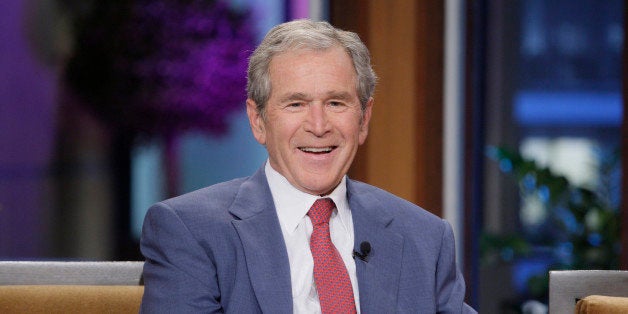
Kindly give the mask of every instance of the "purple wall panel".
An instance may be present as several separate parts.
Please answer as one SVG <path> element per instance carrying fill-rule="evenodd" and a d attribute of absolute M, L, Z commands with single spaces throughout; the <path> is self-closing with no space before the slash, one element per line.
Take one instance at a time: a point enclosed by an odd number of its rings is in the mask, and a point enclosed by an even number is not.
<path fill-rule="evenodd" d="M 47 244 L 44 240 L 47 234 L 46 220 L 41 218 L 47 215 L 51 205 L 45 201 L 45 183 L 48 178 L 54 132 L 55 99 L 57 84 L 57 74 L 54 69 L 36 58 L 33 43 L 26 36 L 28 27 L 33 18 L 29 18 L 26 1 L 14 0 L 0 1 L 0 154 L 0 259 L 13 258 L 34 258 L 43 256 L 47 250 Z"/>
<path fill-rule="evenodd" d="M 290 3 L 290 19 L 297 19 L 308 18 L 309 16 L 309 0 L 291 0 Z"/>

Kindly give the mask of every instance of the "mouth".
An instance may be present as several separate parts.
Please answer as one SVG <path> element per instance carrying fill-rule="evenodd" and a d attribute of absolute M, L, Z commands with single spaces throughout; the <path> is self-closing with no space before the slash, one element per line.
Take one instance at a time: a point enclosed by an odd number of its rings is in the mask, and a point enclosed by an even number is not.
<path fill-rule="evenodd" d="M 315 154 L 326 154 L 331 153 L 335 148 L 336 150 L 337 146 L 328 146 L 326 147 L 299 147 L 299 151 L 300 150 L 306 153 Z"/>

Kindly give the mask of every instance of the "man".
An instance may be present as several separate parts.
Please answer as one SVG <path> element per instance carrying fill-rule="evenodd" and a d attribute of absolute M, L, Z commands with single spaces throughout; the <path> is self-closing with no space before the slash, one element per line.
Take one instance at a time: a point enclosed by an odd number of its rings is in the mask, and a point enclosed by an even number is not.
<path fill-rule="evenodd" d="M 335 29 L 329 23 L 300 20 L 282 24 L 272 29 L 252 55 L 249 63 L 246 107 L 253 135 L 268 151 L 269 161 L 252 176 L 219 184 L 156 204 L 147 213 L 140 246 L 147 260 L 144 269 L 145 291 L 142 312 L 210 313 L 215 312 L 242 313 L 465 313 L 474 311 L 464 303 L 464 281 L 455 264 L 453 233 L 448 223 L 416 206 L 375 187 L 348 179 L 346 175 L 358 148 L 366 139 L 371 116 L 376 78 L 371 66 L 368 51 L 356 34 Z"/>

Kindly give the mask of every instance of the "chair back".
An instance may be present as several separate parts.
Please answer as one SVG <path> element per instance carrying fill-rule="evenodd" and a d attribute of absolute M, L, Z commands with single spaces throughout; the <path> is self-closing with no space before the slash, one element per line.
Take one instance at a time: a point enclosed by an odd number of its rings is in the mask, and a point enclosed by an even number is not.
<path fill-rule="evenodd" d="M 0 313 L 138 313 L 143 293 L 142 273 L 144 262 L 91 262 L 27 261 L 0 261 Z"/>
<path fill-rule="evenodd" d="M 628 271 L 608 270 L 564 270 L 562 271 L 550 271 L 549 294 L 549 312 L 553 314 L 570 314 L 574 313 L 577 301 L 591 295 L 599 295 L 620 297 L 624 297 L 628 296 Z"/>

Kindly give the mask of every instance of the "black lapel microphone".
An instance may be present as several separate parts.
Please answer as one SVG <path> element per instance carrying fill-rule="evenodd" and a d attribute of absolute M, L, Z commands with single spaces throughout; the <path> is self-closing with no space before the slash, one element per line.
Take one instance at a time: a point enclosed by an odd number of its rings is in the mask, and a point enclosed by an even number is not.
<path fill-rule="evenodd" d="M 367 258 L 371 251 L 371 245 L 368 241 L 364 241 L 360 243 L 360 251 L 362 252 L 353 251 L 353 255 L 352 253 L 354 259 L 357 257 L 361 260 L 365 262 L 369 262 Z"/>

